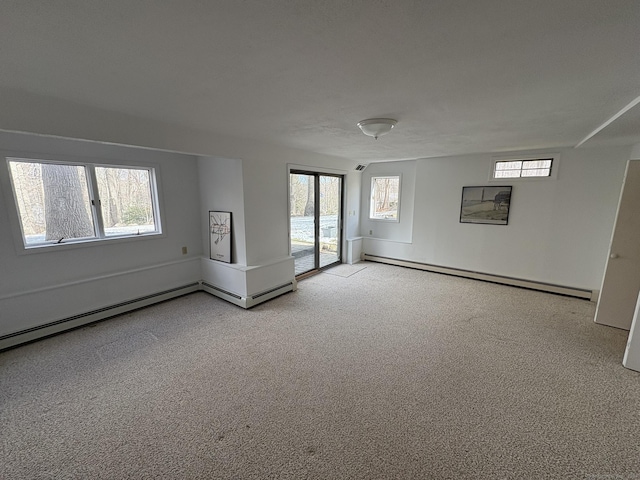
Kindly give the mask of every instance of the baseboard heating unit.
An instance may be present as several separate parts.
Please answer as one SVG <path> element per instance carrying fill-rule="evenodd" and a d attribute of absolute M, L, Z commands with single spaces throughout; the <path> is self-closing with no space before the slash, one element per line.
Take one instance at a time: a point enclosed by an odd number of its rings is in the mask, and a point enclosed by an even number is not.
<path fill-rule="evenodd" d="M 228 291 L 207 282 L 201 281 L 201 289 L 206 292 L 243 308 L 247 309 L 281 295 L 295 290 L 294 282 L 289 282 L 280 286 L 252 295 L 244 297 Z"/>
<path fill-rule="evenodd" d="M 410 261 L 377 256 L 363 253 L 362 260 L 417 269 L 432 272 L 462 277 L 489 282 L 541 291 L 585 299 L 592 301 L 597 301 L 599 291 L 593 290 L 564 286 L 529 280 L 491 274 L 428 264 Z"/>
<path fill-rule="evenodd" d="M 21 344 L 40 339 L 102 320 L 124 313 L 191 293 L 201 289 L 198 281 L 190 284 L 141 297 L 69 317 L 6 335 L 0 337 L 0 351 Z"/>

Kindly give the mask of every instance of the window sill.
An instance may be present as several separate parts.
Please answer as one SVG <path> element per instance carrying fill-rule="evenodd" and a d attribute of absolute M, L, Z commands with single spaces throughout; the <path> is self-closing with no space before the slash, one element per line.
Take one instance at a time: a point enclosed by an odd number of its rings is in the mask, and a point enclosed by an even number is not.
<path fill-rule="evenodd" d="M 44 253 L 49 253 L 57 251 L 65 251 L 80 248 L 95 247 L 138 241 L 144 239 L 150 240 L 152 239 L 163 238 L 167 235 L 163 233 L 154 233 L 156 232 L 137 235 L 133 235 L 103 238 L 96 238 L 84 240 L 65 242 L 61 243 L 41 244 L 30 246 L 21 245 L 17 254 L 24 255 Z"/>

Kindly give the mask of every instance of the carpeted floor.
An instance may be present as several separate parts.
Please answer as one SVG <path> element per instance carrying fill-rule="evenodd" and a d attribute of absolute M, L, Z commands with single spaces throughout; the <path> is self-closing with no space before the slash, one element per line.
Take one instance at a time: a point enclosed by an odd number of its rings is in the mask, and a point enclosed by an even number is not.
<path fill-rule="evenodd" d="M 640 374 L 621 367 L 627 332 L 593 324 L 594 304 L 586 301 L 368 262 L 356 275 L 342 276 L 323 273 L 299 282 L 299 290 L 247 311 L 200 292 L 0 354 L 0 479 L 202 478 L 249 479 L 465 479 L 469 478 L 530 479 L 640 479 Z"/>
<path fill-rule="evenodd" d="M 328 269 L 323 272 L 330 275 L 334 275 L 346 278 L 351 276 L 357 273 L 366 268 L 366 265 L 364 265 L 364 262 L 361 262 L 353 265 L 347 264 L 342 264 Z"/>

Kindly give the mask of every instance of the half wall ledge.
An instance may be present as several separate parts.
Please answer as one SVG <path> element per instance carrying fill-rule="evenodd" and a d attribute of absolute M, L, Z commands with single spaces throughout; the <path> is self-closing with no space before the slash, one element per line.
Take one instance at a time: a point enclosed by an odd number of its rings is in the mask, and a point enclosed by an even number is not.
<path fill-rule="evenodd" d="M 202 278 L 201 283 L 202 290 L 244 308 L 250 308 L 268 300 L 297 289 L 294 271 L 294 256 L 288 256 L 260 265 L 245 266 L 234 264 L 229 264 L 206 258 L 202 258 L 201 263 Z"/>

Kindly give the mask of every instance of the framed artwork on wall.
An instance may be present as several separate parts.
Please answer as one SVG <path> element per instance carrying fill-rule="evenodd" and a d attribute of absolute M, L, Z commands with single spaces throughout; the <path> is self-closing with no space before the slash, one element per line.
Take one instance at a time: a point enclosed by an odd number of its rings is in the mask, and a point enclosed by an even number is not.
<path fill-rule="evenodd" d="M 490 224 L 497 225 L 507 225 L 508 223 L 512 186 L 465 186 L 462 190 L 462 198 L 460 216 L 460 223 Z"/>
<path fill-rule="evenodd" d="M 210 259 L 231 263 L 231 235 L 232 231 L 231 218 L 231 212 L 209 211 L 210 252 Z"/>

